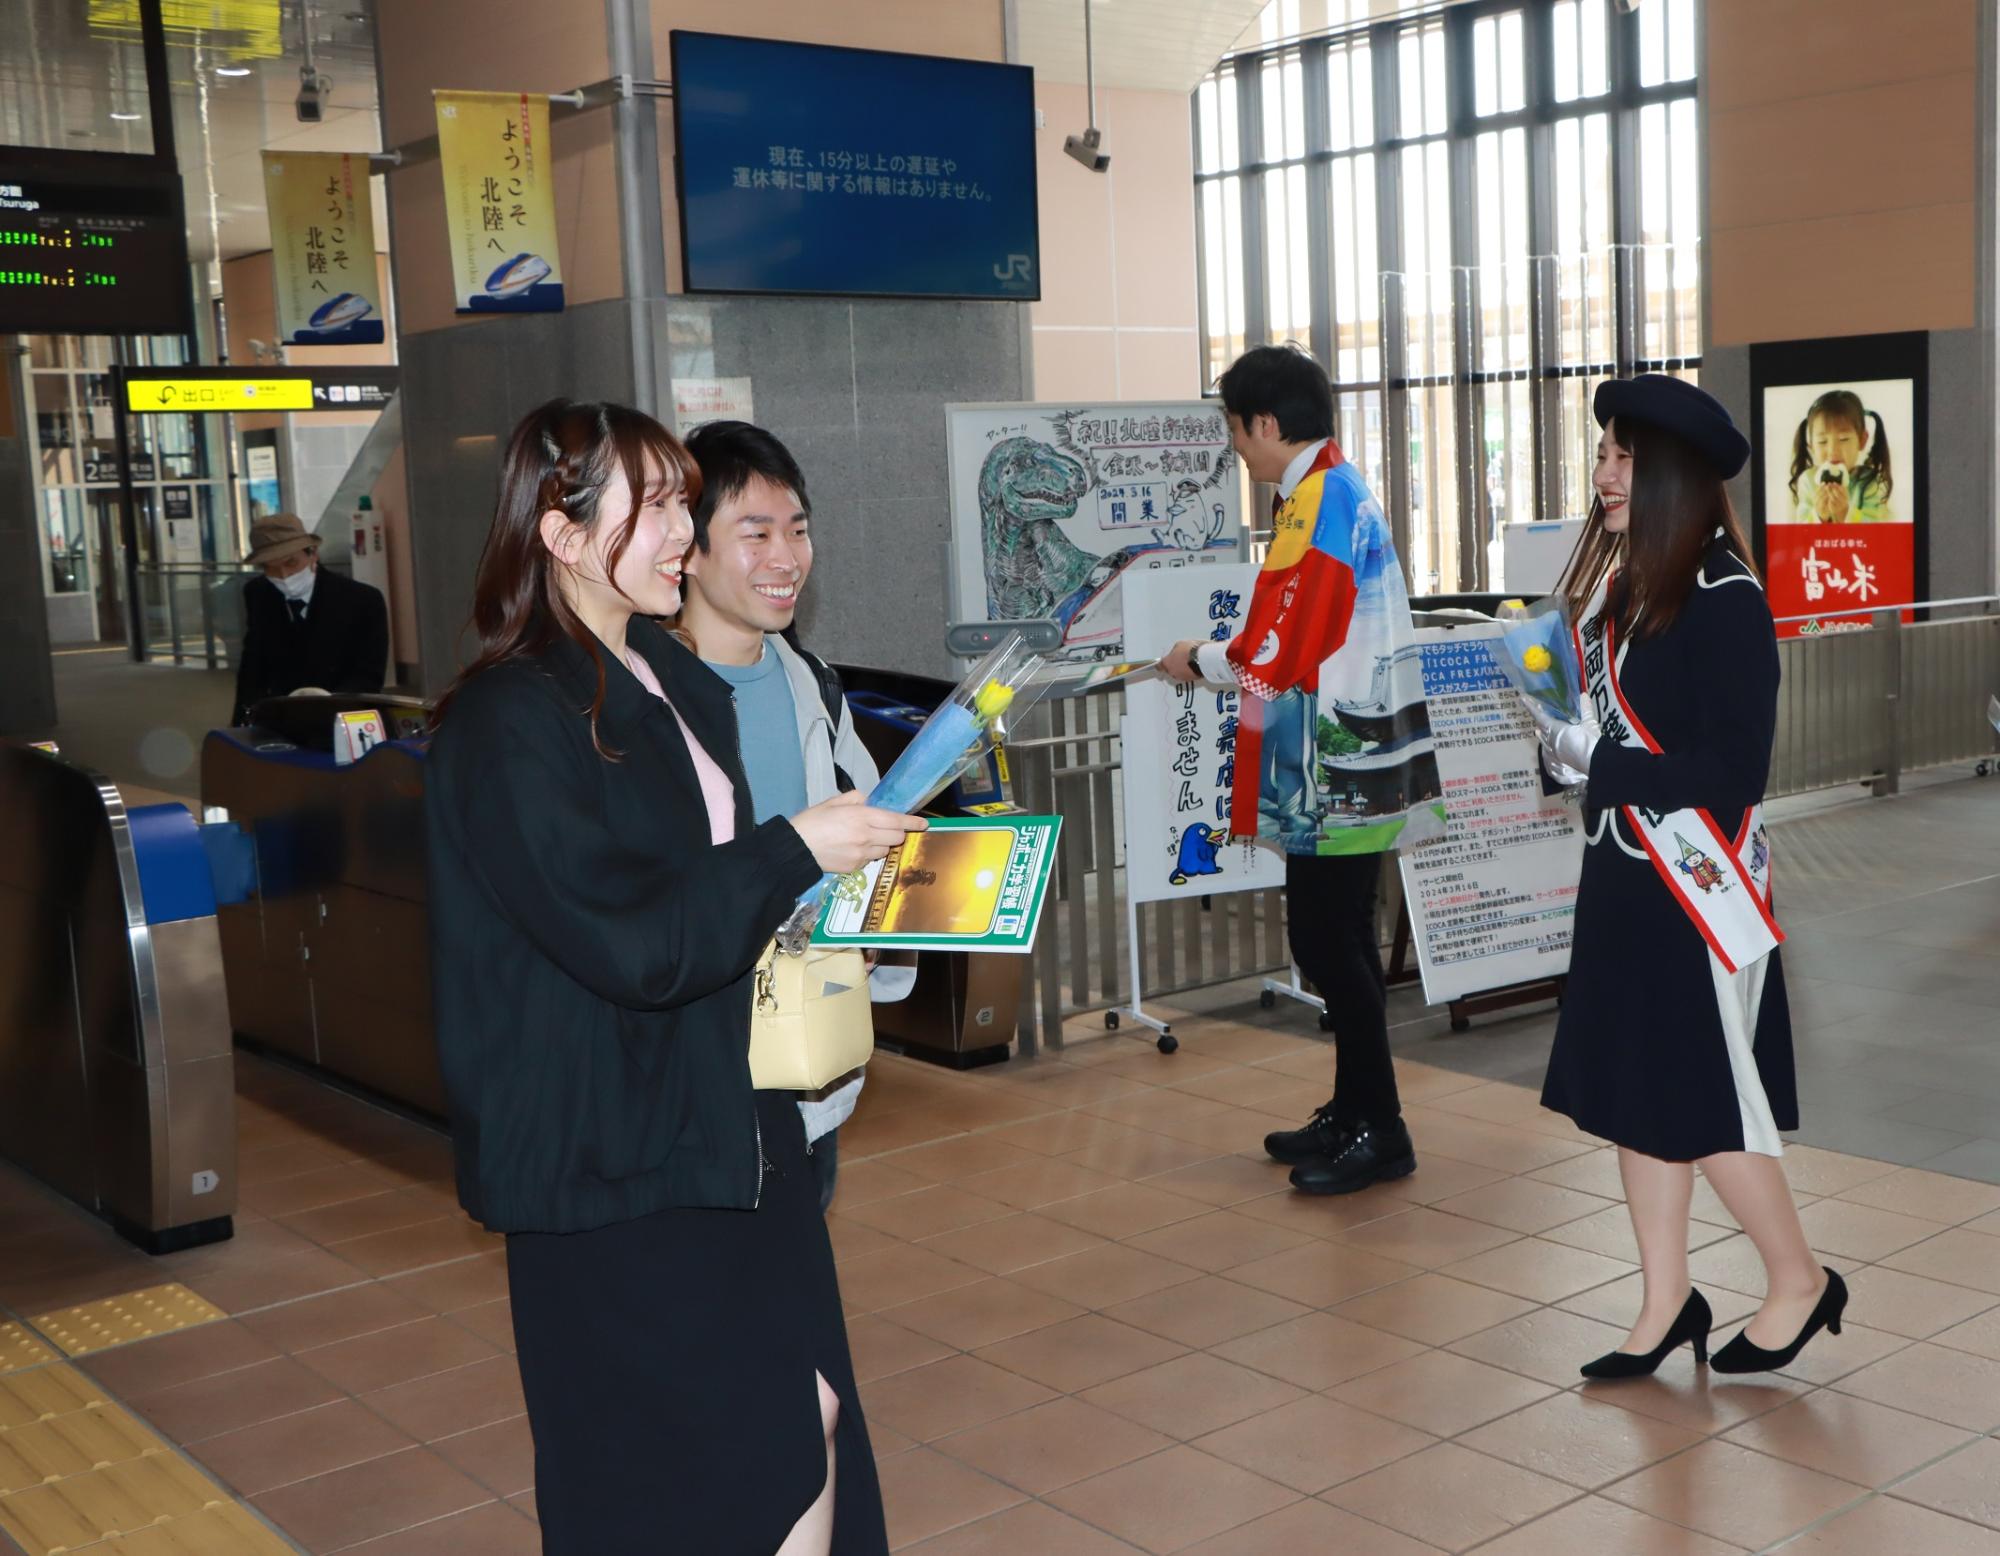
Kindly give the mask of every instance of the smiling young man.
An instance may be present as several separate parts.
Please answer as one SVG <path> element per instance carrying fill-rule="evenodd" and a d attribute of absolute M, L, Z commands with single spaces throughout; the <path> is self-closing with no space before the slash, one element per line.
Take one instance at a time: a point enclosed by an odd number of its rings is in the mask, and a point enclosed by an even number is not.
<path fill-rule="evenodd" d="M 703 491 L 693 509 L 694 540 L 683 567 L 683 607 L 676 626 L 701 660 L 728 686 L 736 707 L 740 749 L 758 822 L 804 809 L 849 789 L 872 790 L 880 773 L 857 735 L 836 674 L 824 662 L 792 646 L 797 607 L 814 564 L 810 503 L 803 474 L 784 444 L 762 427 L 722 420 L 697 428 L 685 442 L 700 467 Z M 801 1098 L 807 1138 L 820 1178 L 823 1203 L 831 1203 L 838 1126 L 852 1113 L 863 1080 L 859 1071 L 818 1098 Z M 877 1001 L 902 998 L 915 980 L 913 967 L 875 967 L 870 992 Z"/>

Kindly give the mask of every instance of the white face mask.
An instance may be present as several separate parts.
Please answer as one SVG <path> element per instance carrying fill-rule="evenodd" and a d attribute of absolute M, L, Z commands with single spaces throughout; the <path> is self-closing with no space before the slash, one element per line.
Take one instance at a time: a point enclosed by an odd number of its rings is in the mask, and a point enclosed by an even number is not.
<path fill-rule="evenodd" d="M 287 600 L 303 601 L 308 599 L 313 589 L 315 574 L 315 568 L 308 566 L 297 573 L 271 580 Z"/>

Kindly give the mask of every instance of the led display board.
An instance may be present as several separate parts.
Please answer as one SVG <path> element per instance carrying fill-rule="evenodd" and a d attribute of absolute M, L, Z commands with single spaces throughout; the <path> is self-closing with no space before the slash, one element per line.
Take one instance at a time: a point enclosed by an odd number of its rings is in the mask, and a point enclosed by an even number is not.
<path fill-rule="evenodd" d="M 1035 300 L 1041 295 L 1032 72 L 1023 66 L 675 31 L 672 40 L 677 179 L 685 284 L 687 291 Z"/>
<path fill-rule="evenodd" d="M 146 159 L 114 154 L 78 154 L 0 147 L 0 333 L 179 334 L 187 331 L 190 276 L 178 175 L 160 172 Z"/>

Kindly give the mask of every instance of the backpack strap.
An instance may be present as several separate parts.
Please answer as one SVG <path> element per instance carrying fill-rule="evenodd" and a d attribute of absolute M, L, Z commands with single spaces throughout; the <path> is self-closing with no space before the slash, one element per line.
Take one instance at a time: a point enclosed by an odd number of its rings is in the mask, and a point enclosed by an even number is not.
<path fill-rule="evenodd" d="M 846 707 L 843 687 L 838 673 L 829 665 L 810 652 L 800 647 L 798 651 L 812 671 L 818 684 L 822 701 L 830 721 L 829 740 L 835 759 L 835 774 L 838 791 L 846 794 L 857 786 L 838 760 L 838 737 L 842 715 Z"/>

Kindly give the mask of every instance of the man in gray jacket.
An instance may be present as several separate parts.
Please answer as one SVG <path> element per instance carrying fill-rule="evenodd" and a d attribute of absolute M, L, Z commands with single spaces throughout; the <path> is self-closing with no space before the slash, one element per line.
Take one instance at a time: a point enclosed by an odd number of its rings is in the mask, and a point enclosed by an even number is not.
<path fill-rule="evenodd" d="M 724 421 L 705 424 L 688 437 L 687 446 L 701 468 L 703 490 L 692 512 L 696 535 L 683 570 L 683 608 L 676 627 L 698 656 L 728 685 L 736 705 L 739 744 L 758 822 L 799 811 L 853 787 L 867 794 L 880 774 L 857 736 L 836 676 L 826 665 L 793 646 L 792 627 L 813 563 L 809 497 L 801 470 L 784 445 L 773 434 L 744 422 Z M 832 1202 L 837 1128 L 853 1111 L 864 1077 L 859 1070 L 819 1095 L 800 1099 L 808 1146 L 819 1173 L 823 1205 Z M 874 966 L 870 993 L 877 1002 L 903 998 L 914 982 L 915 968 Z"/>

